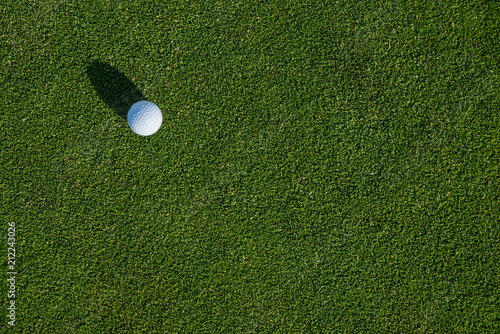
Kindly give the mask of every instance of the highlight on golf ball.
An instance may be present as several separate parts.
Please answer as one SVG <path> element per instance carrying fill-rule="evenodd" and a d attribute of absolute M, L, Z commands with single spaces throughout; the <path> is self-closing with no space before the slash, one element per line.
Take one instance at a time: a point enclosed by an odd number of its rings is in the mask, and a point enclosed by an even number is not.
<path fill-rule="evenodd" d="M 141 136 L 148 136 L 156 133 L 159 129 L 162 123 L 162 115 L 161 111 L 157 105 L 152 102 L 146 101 L 139 101 L 131 106 L 127 115 L 127 121 L 129 126 L 133 132 Z"/>

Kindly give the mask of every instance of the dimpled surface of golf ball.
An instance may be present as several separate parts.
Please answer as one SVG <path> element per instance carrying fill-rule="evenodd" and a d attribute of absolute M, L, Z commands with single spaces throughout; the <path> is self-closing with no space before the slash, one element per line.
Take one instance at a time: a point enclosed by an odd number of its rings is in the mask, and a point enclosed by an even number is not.
<path fill-rule="evenodd" d="M 141 136 L 148 136 L 156 133 L 159 129 L 162 123 L 162 114 L 158 106 L 152 102 L 146 101 L 140 101 L 132 105 L 127 115 L 127 121 L 132 131 L 137 134 Z"/>

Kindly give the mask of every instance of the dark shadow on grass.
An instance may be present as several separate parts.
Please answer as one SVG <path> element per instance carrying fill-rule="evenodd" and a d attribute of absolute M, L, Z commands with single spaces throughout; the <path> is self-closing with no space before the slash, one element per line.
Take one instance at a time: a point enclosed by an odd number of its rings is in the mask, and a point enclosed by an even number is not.
<path fill-rule="evenodd" d="M 119 115 L 125 119 L 126 119 L 129 108 L 135 103 L 142 100 L 146 100 L 145 96 L 137 86 L 121 72 L 112 66 L 101 61 L 92 61 L 87 67 L 87 74 L 90 81 L 98 94 L 109 107 Z"/>

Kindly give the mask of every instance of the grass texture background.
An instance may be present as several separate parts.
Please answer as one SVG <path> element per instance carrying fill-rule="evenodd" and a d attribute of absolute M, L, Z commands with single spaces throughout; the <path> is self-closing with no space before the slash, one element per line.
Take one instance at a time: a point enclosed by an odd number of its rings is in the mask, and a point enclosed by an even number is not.
<path fill-rule="evenodd" d="M 167 333 L 182 332 L 273 333 L 390 333 L 500 332 L 499 136 L 499 4 L 495 1 L 218 1 L 6 1 L 0 5 L 0 173 L 2 253 L 6 279 L 7 222 L 16 222 L 16 327 L 9 330 L 21 333 Z M 132 134 L 123 116 L 133 101 L 146 98 L 161 107 L 164 119 L 160 131 L 149 138 Z M 7 327 L 7 284 L 1 284 L 2 327 Z"/>

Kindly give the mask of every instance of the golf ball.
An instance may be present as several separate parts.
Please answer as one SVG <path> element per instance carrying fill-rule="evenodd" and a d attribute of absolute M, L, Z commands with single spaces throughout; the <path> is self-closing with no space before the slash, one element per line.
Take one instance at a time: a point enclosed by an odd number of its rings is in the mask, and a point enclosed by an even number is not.
<path fill-rule="evenodd" d="M 127 115 L 127 121 L 129 126 L 133 132 L 141 136 L 148 136 L 153 134 L 158 131 L 162 123 L 162 114 L 158 106 L 152 102 L 146 101 L 140 101 L 132 105 Z"/>

